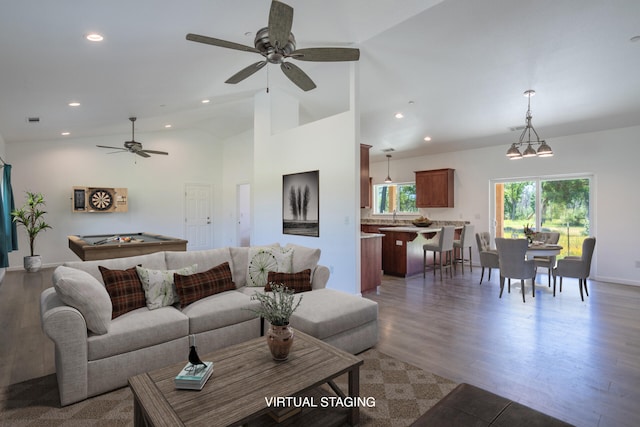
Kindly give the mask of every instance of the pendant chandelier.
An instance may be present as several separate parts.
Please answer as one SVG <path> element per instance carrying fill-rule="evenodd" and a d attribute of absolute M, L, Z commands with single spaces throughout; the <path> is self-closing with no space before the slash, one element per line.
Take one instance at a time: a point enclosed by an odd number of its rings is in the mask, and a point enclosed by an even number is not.
<path fill-rule="evenodd" d="M 390 169 L 389 171 L 390 163 L 390 159 L 392 156 L 388 154 L 385 156 L 387 157 L 388 165 L 388 172 L 387 177 L 386 177 L 384 182 L 387 183 L 391 183 L 393 182 L 390 176 Z"/>
<path fill-rule="evenodd" d="M 532 116 L 530 108 L 530 103 L 531 97 L 535 95 L 535 90 L 528 90 L 524 92 L 524 96 L 528 97 L 528 107 L 526 115 L 526 125 L 517 143 L 513 143 L 506 153 L 507 157 L 512 160 L 516 159 L 520 159 L 524 157 L 549 157 L 553 156 L 553 152 L 551 148 L 545 141 L 540 139 L 536 131 L 533 127 L 531 123 Z M 531 136 L 532 131 L 536 138 L 533 141 Z M 520 149 L 526 145 L 526 147 L 522 153 Z M 537 151 L 533 146 L 538 146 Z"/>

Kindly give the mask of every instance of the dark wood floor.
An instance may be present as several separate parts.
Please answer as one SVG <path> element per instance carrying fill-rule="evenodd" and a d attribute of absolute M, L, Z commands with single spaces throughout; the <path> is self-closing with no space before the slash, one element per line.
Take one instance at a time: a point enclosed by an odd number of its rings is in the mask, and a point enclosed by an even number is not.
<path fill-rule="evenodd" d="M 554 299 L 547 285 L 537 285 L 535 300 L 527 286 L 527 302 L 523 303 L 517 288 L 499 300 L 497 270 L 491 281 L 479 286 L 479 268 L 474 268 L 473 274 L 456 274 L 453 279 L 438 280 L 431 275 L 402 279 L 385 276 L 381 288 L 364 296 L 379 302 L 380 338 L 377 348 L 382 352 L 458 382 L 467 382 L 497 393 L 579 426 L 640 426 L 640 288 L 590 281 L 590 297 L 581 302 L 576 280 L 565 280 L 563 292 Z M 53 346 L 40 330 L 39 295 L 44 288 L 51 286 L 51 269 L 36 273 L 8 272 L 0 287 L 0 387 L 54 372 Z M 538 281 L 546 284 L 546 275 L 539 275 Z"/>

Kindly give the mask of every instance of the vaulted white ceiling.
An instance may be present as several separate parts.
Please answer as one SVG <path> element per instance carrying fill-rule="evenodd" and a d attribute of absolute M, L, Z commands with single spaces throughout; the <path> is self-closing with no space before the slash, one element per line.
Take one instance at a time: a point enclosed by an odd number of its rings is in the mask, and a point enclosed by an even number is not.
<path fill-rule="evenodd" d="M 524 124 L 527 101 L 521 94 L 529 88 L 538 92 L 532 99 L 533 126 L 553 146 L 553 137 L 640 124 L 640 41 L 630 41 L 640 34 L 640 1 L 634 0 L 443 0 L 347 0 L 286 0 L 295 9 L 293 29 L 299 47 L 348 46 L 360 48 L 361 142 L 372 145 L 373 160 L 383 158 L 383 149 L 394 148 L 394 158 L 494 145 L 505 145 L 518 139 L 519 131 L 509 130 Z M 285 78 L 277 66 L 269 66 L 235 86 L 223 82 L 240 69 L 260 59 L 256 54 L 225 49 L 184 40 L 189 31 L 252 46 L 255 32 L 267 24 L 270 0 L 193 0 L 182 2 L 166 0 L 106 1 L 85 0 L 29 1 L 6 2 L 0 14 L 0 134 L 8 143 L 129 133 L 129 116 L 137 116 L 136 131 L 161 131 L 167 123 L 175 128 L 201 128 L 223 139 L 252 127 L 253 95 L 269 86 L 286 91 L 300 100 L 302 118 L 311 120 L 341 111 L 346 106 L 349 63 L 296 62 L 319 86 L 305 94 Z M 92 30 L 105 35 L 102 43 L 90 43 L 83 37 Z M 40 117 L 38 124 L 28 123 L 28 117 Z M 80 101 L 80 107 L 68 107 L 70 101 Z M 403 112 L 404 119 L 394 119 L 395 112 Z"/>

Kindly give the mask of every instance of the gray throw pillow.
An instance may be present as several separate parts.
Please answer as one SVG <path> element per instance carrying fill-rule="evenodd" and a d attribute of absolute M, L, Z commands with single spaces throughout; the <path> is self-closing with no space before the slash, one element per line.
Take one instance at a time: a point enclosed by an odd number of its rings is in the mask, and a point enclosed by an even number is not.
<path fill-rule="evenodd" d="M 53 274 L 53 281 L 54 287 L 61 300 L 66 304 L 77 309 L 83 315 L 88 329 L 92 332 L 99 335 L 106 334 L 109 330 L 111 322 L 112 310 L 112 305 L 111 300 L 104 286 L 89 273 L 73 268 L 62 266 L 58 266 Z"/>

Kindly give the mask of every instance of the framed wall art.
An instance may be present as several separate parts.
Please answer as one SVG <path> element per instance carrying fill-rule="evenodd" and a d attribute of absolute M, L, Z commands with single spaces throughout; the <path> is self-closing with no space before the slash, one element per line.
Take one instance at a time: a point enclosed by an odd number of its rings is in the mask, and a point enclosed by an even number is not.
<path fill-rule="evenodd" d="M 300 235 L 314 237 L 319 237 L 319 170 L 283 175 L 283 193 L 282 197 L 283 219 L 283 234 Z"/>

